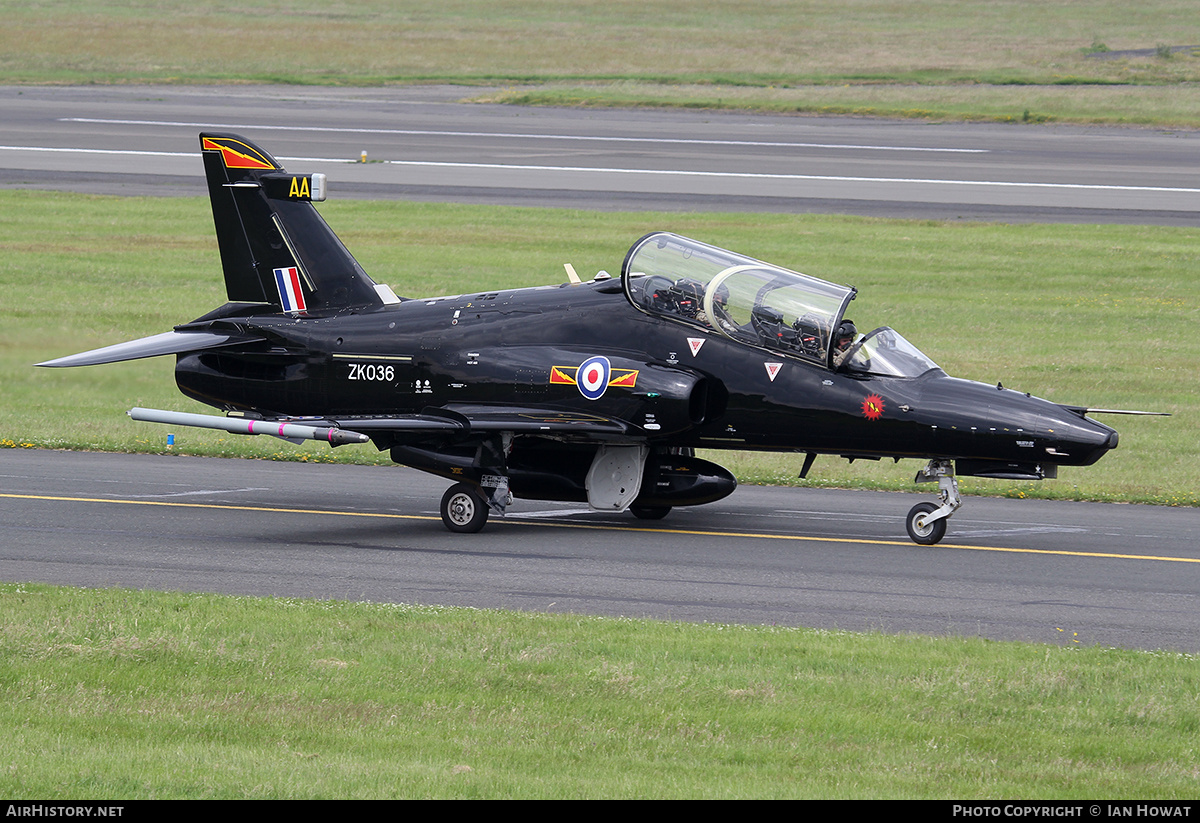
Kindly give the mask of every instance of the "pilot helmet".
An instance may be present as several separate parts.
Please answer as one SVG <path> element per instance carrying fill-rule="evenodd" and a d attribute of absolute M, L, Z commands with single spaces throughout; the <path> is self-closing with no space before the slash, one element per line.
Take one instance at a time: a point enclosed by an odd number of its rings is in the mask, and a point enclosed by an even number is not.
<path fill-rule="evenodd" d="M 717 306 L 723 308 L 727 306 L 729 298 L 729 289 L 727 285 L 722 282 L 718 287 L 713 296 L 713 303 Z"/>
<path fill-rule="evenodd" d="M 844 320 L 839 326 L 835 338 L 835 343 L 838 349 L 847 347 L 853 342 L 857 335 L 857 330 L 853 321 L 848 320 Z"/>

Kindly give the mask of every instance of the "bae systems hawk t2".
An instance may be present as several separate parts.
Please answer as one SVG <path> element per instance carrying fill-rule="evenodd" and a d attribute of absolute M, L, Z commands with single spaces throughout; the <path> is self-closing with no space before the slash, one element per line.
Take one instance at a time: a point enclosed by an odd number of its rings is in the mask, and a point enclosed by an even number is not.
<path fill-rule="evenodd" d="M 569 284 L 424 299 L 402 298 L 368 276 L 312 205 L 325 197 L 325 175 L 291 175 L 266 151 L 234 134 L 203 133 L 200 141 L 229 303 L 169 332 L 39 364 L 53 367 L 90 365 L 175 354 L 177 386 L 185 395 L 227 412 L 225 417 L 132 409 L 133 419 L 342 444 L 370 442 L 400 463 L 455 481 L 441 500 L 442 521 L 453 532 L 475 532 L 517 498 L 587 502 L 591 508 L 658 520 L 673 507 L 713 503 L 732 493 L 737 482 L 725 468 L 694 456 L 697 448 L 805 453 L 801 477 L 821 453 L 854 459 L 915 458 L 927 461 L 916 480 L 938 483 L 939 501 L 917 504 L 907 516 L 907 532 L 916 543 L 936 544 L 961 501 L 955 475 L 1031 480 L 1055 476 L 1058 465 L 1089 466 L 1118 444 L 1116 431 L 1087 417 L 1088 408 L 1060 405 L 1008 389 L 952 378 L 891 327 L 859 334 L 845 316 L 856 291 L 671 233 L 653 232 L 634 242 L 616 279 L 603 273 L 583 283 L 568 265 Z"/>

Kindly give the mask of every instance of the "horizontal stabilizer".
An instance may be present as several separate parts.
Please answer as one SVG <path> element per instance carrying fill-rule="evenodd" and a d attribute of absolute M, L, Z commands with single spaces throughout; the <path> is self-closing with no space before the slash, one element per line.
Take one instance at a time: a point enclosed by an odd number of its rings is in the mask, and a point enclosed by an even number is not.
<path fill-rule="evenodd" d="M 121 343 L 36 364 L 43 367 L 71 367 L 104 364 L 170 354 L 176 354 L 251 342 L 258 338 L 207 331 L 182 332 L 173 331 Z"/>

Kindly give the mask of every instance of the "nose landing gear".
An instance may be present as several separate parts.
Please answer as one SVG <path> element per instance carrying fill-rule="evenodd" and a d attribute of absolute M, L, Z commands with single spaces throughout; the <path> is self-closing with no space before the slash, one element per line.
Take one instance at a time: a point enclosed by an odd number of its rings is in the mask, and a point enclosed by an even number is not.
<path fill-rule="evenodd" d="M 918 473 L 915 479 L 916 483 L 938 482 L 941 506 L 926 502 L 917 504 L 910 510 L 906 519 L 906 528 L 911 539 L 916 543 L 923 545 L 932 545 L 937 543 L 944 537 L 947 526 L 947 519 L 962 503 L 954 473 L 953 463 L 949 460 L 932 460 Z"/>

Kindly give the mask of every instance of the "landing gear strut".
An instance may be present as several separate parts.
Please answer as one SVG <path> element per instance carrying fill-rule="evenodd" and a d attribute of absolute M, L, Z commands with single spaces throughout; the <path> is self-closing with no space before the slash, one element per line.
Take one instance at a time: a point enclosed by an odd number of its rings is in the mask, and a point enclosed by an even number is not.
<path fill-rule="evenodd" d="M 922 545 L 932 545 L 937 543 L 944 537 L 947 526 L 947 519 L 962 503 L 951 460 L 931 460 L 916 476 L 915 483 L 938 482 L 940 507 L 928 502 L 916 504 L 909 512 L 906 521 L 906 525 L 909 536 L 915 542 Z"/>

